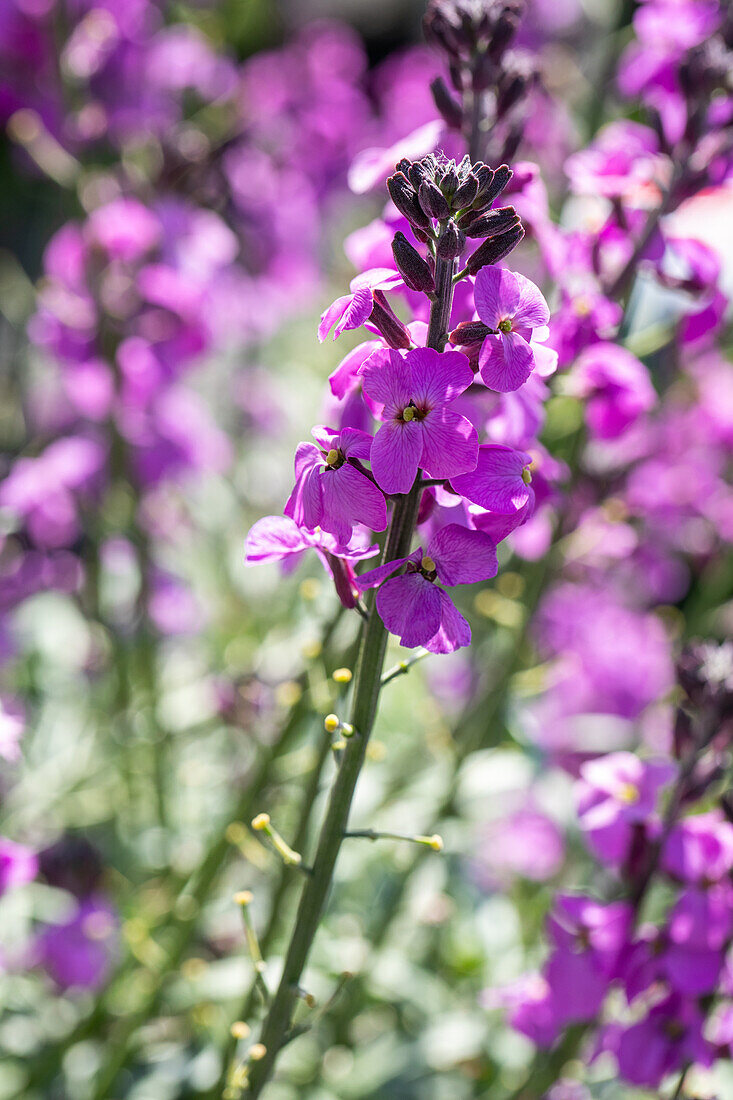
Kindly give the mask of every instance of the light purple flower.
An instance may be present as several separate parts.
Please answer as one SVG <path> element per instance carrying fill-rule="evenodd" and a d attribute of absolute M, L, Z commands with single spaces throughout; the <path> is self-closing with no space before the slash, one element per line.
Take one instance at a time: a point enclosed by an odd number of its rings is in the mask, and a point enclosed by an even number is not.
<path fill-rule="evenodd" d="M 674 766 L 666 762 L 643 761 L 633 753 L 623 751 L 609 754 L 586 763 L 580 769 L 581 778 L 576 787 L 580 824 L 593 848 L 601 859 L 617 864 L 626 858 L 630 846 L 633 826 L 644 823 L 653 815 L 659 792 L 674 776 Z"/>
<path fill-rule="evenodd" d="M 127 262 L 137 261 L 153 248 L 159 241 L 161 234 L 160 222 L 154 213 L 136 199 L 123 197 L 112 201 L 90 213 L 86 228 L 87 242 L 104 250 L 110 258 Z"/>
<path fill-rule="evenodd" d="M 666 1075 L 676 1071 L 689 1062 L 705 1066 L 711 1063 L 711 1051 L 702 1034 L 704 1018 L 695 1004 L 673 995 L 652 1008 L 646 1018 L 622 1032 L 617 1040 L 616 1051 L 620 1073 L 625 1080 L 635 1085 L 657 1089 Z"/>
<path fill-rule="evenodd" d="M 245 560 L 247 565 L 282 561 L 285 572 L 295 568 L 306 550 L 314 549 L 328 574 L 334 581 L 337 593 L 344 606 L 352 608 L 356 605 L 353 562 L 374 556 L 380 551 L 377 543 L 371 544 L 363 528 L 355 533 L 347 546 L 342 546 L 333 535 L 320 529 L 310 532 L 300 527 L 288 516 L 267 516 L 255 523 L 248 534 L 245 545 Z"/>
<path fill-rule="evenodd" d="M 38 870 L 38 859 L 36 854 L 28 848 L 11 840 L 0 837 L 0 897 L 9 890 L 34 880 Z"/>
<path fill-rule="evenodd" d="M 690 883 L 718 882 L 733 869 L 733 824 L 724 819 L 721 813 L 712 811 L 688 817 L 677 823 L 670 833 L 663 851 L 662 864 L 667 872 L 682 881 Z"/>
<path fill-rule="evenodd" d="M 654 406 L 657 396 L 644 364 L 623 347 L 613 343 L 598 342 L 582 353 L 570 375 L 570 389 L 573 394 L 586 399 L 585 415 L 591 435 L 599 439 L 615 439 L 635 423 L 642 414 Z"/>
<path fill-rule="evenodd" d="M 465 418 L 447 406 L 473 383 L 473 375 L 467 357 L 457 352 L 439 352 L 426 348 L 418 348 L 403 355 L 393 350 L 381 350 L 373 354 L 361 368 L 364 392 L 377 405 L 383 425 L 378 431 L 371 448 L 372 469 L 379 485 L 388 494 L 409 492 L 420 467 L 431 478 L 450 478 L 475 468 L 478 450 L 478 439 L 475 427 Z"/>
<path fill-rule="evenodd" d="M 402 283 L 401 277 L 394 270 L 377 268 L 363 273 L 352 280 L 350 285 L 351 293 L 337 298 L 321 316 L 318 328 L 318 339 L 322 343 L 333 328 L 333 340 L 337 338 L 345 331 L 360 328 L 370 316 L 374 304 L 372 290 L 377 289 L 392 289 Z"/>
<path fill-rule="evenodd" d="M 368 460 L 372 443 L 371 434 L 347 427 L 339 432 L 319 425 L 312 433 L 319 444 L 301 443 L 296 451 L 295 462 L 296 485 L 284 508 L 285 515 L 291 517 L 299 526 L 312 530 L 319 527 L 335 536 L 339 543 L 347 544 L 355 526 L 361 523 L 375 531 L 385 530 L 387 522 L 386 505 L 383 493 L 357 464 L 362 459 Z"/>
<path fill-rule="evenodd" d="M 496 444 L 483 444 L 479 447 L 477 464 L 474 470 L 450 479 L 453 488 L 470 501 L 491 512 L 506 516 L 513 516 L 529 507 L 529 512 L 534 501 L 534 492 L 531 486 L 531 476 L 529 470 L 532 460 L 531 455 L 508 446 Z"/>
<path fill-rule="evenodd" d="M 81 988 L 96 989 L 103 985 L 111 968 L 118 941 L 118 921 L 111 904 L 101 897 L 91 897 L 80 902 L 69 920 L 61 924 L 50 926 L 39 936 L 36 945 L 36 955 L 38 962 L 49 974 L 60 989 Z"/>
<path fill-rule="evenodd" d="M 476 277 L 474 292 L 476 310 L 480 319 L 495 332 L 485 338 L 479 353 L 479 367 L 482 380 L 491 389 L 501 392 L 515 391 L 528 379 L 535 365 L 534 354 L 530 342 L 534 330 L 544 328 L 549 323 L 550 313 L 546 301 L 537 287 L 523 275 L 493 266 L 488 266 L 481 269 Z"/>
<path fill-rule="evenodd" d="M 435 653 L 447 653 L 470 643 L 471 633 L 468 623 L 456 609 L 445 591 L 436 585 L 436 581 L 451 586 L 476 582 L 495 576 L 498 569 L 494 542 L 485 534 L 469 530 L 456 524 L 447 524 L 430 540 L 427 555 L 419 548 L 408 557 L 391 561 L 356 577 L 357 587 L 363 590 L 381 585 L 376 600 L 377 609 L 386 627 L 400 638 L 401 644 L 407 647 L 421 646 Z M 392 575 L 404 565 L 408 569 L 397 577 Z"/>

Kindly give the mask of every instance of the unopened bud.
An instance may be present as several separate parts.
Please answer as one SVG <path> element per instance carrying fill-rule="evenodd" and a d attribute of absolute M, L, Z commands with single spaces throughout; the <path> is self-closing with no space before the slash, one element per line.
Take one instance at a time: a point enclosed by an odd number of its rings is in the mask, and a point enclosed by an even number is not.
<path fill-rule="evenodd" d="M 462 231 L 458 229 L 451 218 L 445 227 L 438 240 L 436 248 L 436 256 L 442 260 L 451 261 L 462 252 L 465 246 L 466 236 Z"/>
<path fill-rule="evenodd" d="M 450 211 L 447 200 L 436 184 L 429 180 L 424 180 L 420 185 L 418 193 L 419 202 L 422 209 L 428 217 L 438 220 L 443 220 L 448 217 Z"/>
<path fill-rule="evenodd" d="M 463 123 L 463 110 L 461 105 L 451 94 L 442 77 L 437 77 L 430 85 L 431 90 L 436 107 L 450 129 L 461 130 Z"/>
<path fill-rule="evenodd" d="M 369 320 L 379 331 L 389 346 L 395 349 L 409 348 L 412 342 L 409 332 L 390 307 L 382 291 L 376 289 L 373 293 L 373 308 Z"/>
<path fill-rule="evenodd" d="M 251 1031 L 249 1025 L 243 1021 L 235 1021 L 230 1028 L 230 1034 L 234 1039 L 239 1040 L 247 1038 Z"/>
<path fill-rule="evenodd" d="M 487 211 L 481 214 L 470 212 L 462 216 L 459 222 L 460 228 L 464 230 L 467 236 L 473 239 L 497 236 L 519 223 L 519 217 L 513 207 L 505 207 Z"/>
<path fill-rule="evenodd" d="M 353 674 L 351 669 L 347 668 L 339 668 L 333 671 L 332 677 L 335 682 L 341 684 L 347 684 L 352 680 Z"/>
<path fill-rule="evenodd" d="M 259 831 L 265 830 L 270 824 L 270 816 L 266 813 L 260 813 L 254 817 L 251 823 L 254 830 Z"/>
<path fill-rule="evenodd" d="M 479 186 L 479 182 L 476 176 L 471 174 L 461 183 L 453 197 L 452 205 L 455 210 L 462 210 L 470 207 L 477 194 Z"/>
<path fill-rule="evenodd" d="M 399 172 L 387 179 L 387 187 L 393 203 L 400 213 L 404 215 L 411 224 L 426 229 L 430 228 L 430 220 L 421 208 L 416 191 L 403 173 Z"/>
<path fill-rule="evenodd" d="M 327 732 L 332 733 L 336 732 L 340 725 L 340 721 L 337 715 L 332 713 L 326 716 L 324 720 L 324 727 Z"/>
<path fill-rule="evenodd" d="M 461 322 L 449 335 L 449 341 L 454 345 L 460 345 L 464 346 L 476 343 L 483 343 L 484 340 L 493 330 L 483 322 L 479 321 L 470 321 L 468 322 Z"/>
<path fill-rule="evenodd" d="M 520 223 L 499 236 L 487 239 L 467 258 L 466 269 L 470 275 L 474 275 L 485 266 L 497 263 L 508 255 L 517 246 L 524 236 L 524 230 Z"/>
<path fill-rule="evenodd" d="M 502 165 L 495 170 L 488 169 L 482 174 L 481 169 L 476 172 L 479 177 L 479 191 L 472 205 L 475 210 L 483 210 L 490 206 L 506 187 L 513 176 L 512 170 L 506 165 Z"/>
<path fill-rule="evenodd" d="M 398 269 L 407 286 L 414 291 L 429 294 L 434 292 L 435 286 L 433 275 L 426 261 L 410 243 L 402 232 L 398 232 L 395 236 L 392 245 L 393 256 Z"/>
<path fill-rule="evenodd" d="M 255 1043 L 249 1051 L 249 1059 L 252 1061 L 260 1061 L 266 1056 L 267 1048 L 261 1043 Z"/>

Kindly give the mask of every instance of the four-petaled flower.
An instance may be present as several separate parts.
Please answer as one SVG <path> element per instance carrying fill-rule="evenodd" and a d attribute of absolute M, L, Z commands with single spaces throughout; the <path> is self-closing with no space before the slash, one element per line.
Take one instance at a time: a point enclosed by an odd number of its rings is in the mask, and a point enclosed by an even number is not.
<path fill-rule="evenodd" d="M 469 420 L 447 407 L 472 384 L 473 376 L 467 357 L 458 352 L 439 352 L 426 348 L 418 348 L 402 354 L 393 350 L 378 350 L 360 368 L 364 391 L 376 406 L 383 425 L 378 431 L 371 448 L 371 464 L 377 483 L 388 494 L 409 492 L 420 467 L 432 478 L 448 479 L 475 468 L 478 449 L 477 431 Z"/>
<path fill-rule="evenodd" d="M 285 515 L 290 517 L 300 526 L 313 531 L 317 526 L 334 535 L 340 543 L 348 543 L 355 525 L 362 523 L 374 531 L 384 530 L 387 522 L 385 496 L 364 471 L 354 464 L 359 460 L 369 458 L 372 438 L 368 433 L 352 428 L 344 428 L 340 432 L 318 425 L 312 433 L 318 444 L 300 443 L 295 456 L 296 485 L 284 508 Z"/>
<path fill-rule="evenodd" d="M 427 555 L 419 548 L 408 557 L 391 561 L 356 578 L 357 587 L 363 590 L 381 585 L 376 598 L 377 610 L 386 627 L 400 638 L 402 645 L 409 647 L 421 646 L 433 653 L 448 653 L 470 643 L 471 633 L 468 623 L 455 607 L 446 592 L 436 585 L 436 581 L 449 586 L 471 583 L 491 578 L 497 574 L 496 548 L 492 539 L 483 533 L 469 530 L 456 524 L 450 524 L 438 531 L 429 544 Z M 407 570 L 396 577 L 392 575 L 405 565 Z"/>
<path fill-rule="evenodd" d="M 543 329 L 549 323 L 550 313 L 544 297 L 534 283 L 522 275 L 492 266 L 486 266 L 477 273 L 474 291 L 475 306 L 480 320 L 496 332 L 486 336 L 479 353 L 479 368 L 482 380 L 491 389 L 501 392 L 515 391 L 528 379 L 535 365 L 534 353 L 530 343 L 534 330 Z M 542 338 L 545 333 L 536 333 L 534 339 Z"/>

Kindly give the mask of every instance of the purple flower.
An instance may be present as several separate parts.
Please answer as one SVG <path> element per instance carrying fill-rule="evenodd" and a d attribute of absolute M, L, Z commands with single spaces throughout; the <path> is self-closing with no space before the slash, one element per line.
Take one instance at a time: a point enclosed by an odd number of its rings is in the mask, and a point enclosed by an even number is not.
<path fill-rule="evenodd" d="M 270 516 L 263 518 L 252 526 L 245 544 L 245 558 L 247 565 L 280 561 L 285 563 L 284 568 L 288 571 L 296 567 L 306 549 L 314 549 L 328 574 L 332 577 L 340 600 L 347 607 L 355 607 L 354 571 L 351 562 L 375 556 L 379 551 L 377 544 L 370 544 L 361 531 L 354 534 L 347 546 L 342 546 L 333 535 L 320 529 L 310 532 L 298 526 L 291 518 L 284 516 Z"/>
<path fill-rule="evenodd" d="M 26 847 L 6 838 L 0 838 L 0 897 L 10 889 L 20 886 L 35 879 L 38 869 L 38 860 L 36 854 Z"/>
<path fill-rule="evenodd" d="M 364 392 L 378 405 L 383 426 L 377 433 L 371 448 L 371 464 L 378 484 L 388 494 L 409 492 L 420 467 L 432 478 L 450 478 L 476 468 L 478 441 L 476 429 L 466 418 L 448 408 L 449 404 L 472 384 L 473 375 L 466 356 L 457 352 L 439 352 L 426 348 L 418 348 L 403 355 L 393 350 L 381 350 L 373 354 L 361 368 Z"/>
<path fill-rule="evenodd" d="M 563 862 L 564 850 L 562 835 L 556 824 L 545 814 L 529 806 L 518 810 L 508 816 L 489 823 L 482 831 L 479 849 L 475 862 L 477 877 L 486 888 L 495 888 L 497 880 L 519 876 L 534 882 L 541 882 L 553 877 L 559 870 Z"/>
<path fill-rule="evenodd" d="M 502 517 L 531 512 L 534 498 L 529 469 L 532 462 L 531 455 L 501 444 L 484 444 L 479 447 L 477 464 L 474 470 L 451 479 L 452 487 L 470 501 Z"/>
<path fill-rule="evenodd" d="M 477 582 L 495 576 L 498 568 L 494 542 L 486 534 L 469 530 L 456 524 L 450 524 L 440 529 L 430 542 L 427 555 L 419 548 L 408 557 L 391 561 L 356 578 L 357 587 L 363 590 L 381 585 L 376 600 L 377 609 L 386 627 L 400 638 L 401 644 L 407 647 L 421 646 L 435 653 L 447 653 L 470 643 L 471 634 L 469 625 L 456 609 L 447 594 L 435 584 L 437 580 L 448 586 Z M 394 577 L 394 572 L 406 565 L 406 572 Z"/>
<path fill-rule="evenodd" d="M 49 974 L 60 989 L 79 988 L 96 989 L 104 984 L 112 964 L 117 945 L 117 919 L 111 904 L 101 897 L 90 897 L 79 904 L 70 919 L 63 923 L 48 927 L 39 937 L 36 944 L 36 954 L 38 962 Z"/>
<path fill-rule="evenodd" d="M 657 402 L 657 396 L 646 368 L 637 358 L 624 348 L 614 343 L 598 342 L 582 353 L 570 375 L 571 390 L 576 395 L 586 399 L 586 419 L 592 436 L 599 439 L 616 439 Z"/>
<path fill-rule="evenodd" d="M 622 1032 L 617 1040 L 616 1051 L 620 1072 L 623 1078 L 632 1084 L 657 1089 L 666 1075 L 677 1071 L 688 1062 L 709 1066 L 711 1059 L 711 1051 L 702 1034 L 704 1019 L 696 1005 L 673 995 L 652 1008 L 646 1018 Z"/>
<path fill-rule="evenodd" d="M 104 250 L 110 258 L 126 262 L 139 260 L 157 244 L 161 235 L 161 228 L 159 220 L 150 210 L 135 199 L 129 198 L 118 198 L 90 213 L 86 228 L 87 238 L 90 244 L 96 245 Z"/>
<path fill-rule="evenodd" d="M 347 427 L 339 432 L 325 427 L 316 427 L 312 433 L 320 445 L 301 443 L 296 451 L 295 462 L 296 485 L 283 511 L 299 525 L 313 531 L 317 526 L 334 535 L 340 543 L 347 544 L 356 525 L 361 523 L 375 531 L 385 530 L 387 522 L 386 505 L 383 493 L 357 465 L 358 460 L 369 458 L 372 438 L 368 433 Z"/>
<path fill-rule="evenodd" d="M 479 367 L 482 380 L 491 389 L 501 392 L 515 391 L 528 379 L 535 365 L 535 358 L 530 342 L 533 330 L 544 328 L 549 323 L 550 313 L 546 301 L 537 287 L 523 275 L 493 266 L 481 268 L 476 277 L 474 292 L 476 310 L 480 319 L 495 332 L 486 337 L 479 353 Z"/>
<path fill-rule="evenodd" d="M 724 819 L 721 813 L 712 811 L 686 818 L 675 825 L 666 842 L 662 857 L 662 864 L 667 872 L 682 881 L 690 883 L 717 882 L 733 869 L 733 824 Z"/>
<path fill-rule="evenodd" d="M 601 859 L 617 864 L 623 862 L 627 855 L 631 841 L 633 826 L 646 822 L 653 814 L 660 789 L 672 779 L 675 770 L 673 765 L 665 762 L 645 762 L 631 752 L 616 752 L 585 763 L 580 769 L 581 779 L 577 785 L 580 825 L 586 833 L 593 848 Z"/>
<path fill-rule="evenodd" d="M 364 324 L 371 314 L 374 304 L 372 290 L 377 289 L 392 289 L 403 281 L 398 273 L 386 268 L 377 268 L 366 272 L 354 278 L 350 285 L 351 293 L 335 300 L 321 316 L 318 328 L 318 339 L 322 343 L 333 328 L 333 340 L 345 331 L 359 328 Z"/>

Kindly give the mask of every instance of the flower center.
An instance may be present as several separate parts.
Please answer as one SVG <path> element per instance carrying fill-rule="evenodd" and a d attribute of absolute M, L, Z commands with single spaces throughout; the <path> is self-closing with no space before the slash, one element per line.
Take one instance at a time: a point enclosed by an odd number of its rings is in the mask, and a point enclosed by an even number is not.
<path fill-rule="evenodd" d="M 398 419 L 405 423 L 409 423 L 413 421 L 419 421 L 425 418 L 426 411 L 415 406 L 414 402 L 410 402 L 402 411 Z"/>
<path fill-rule="evenodd" d="M 529 466 L 523 468 L 522 473 L 522 478 L 523 482 L 527 485 L 531 484 L 532 478 L 531 471 Z"/>
<path fill-rule="evenodd" d="M 421 570 L 426 573 L 434 572 L 436 568 L 434 560 L 428 556 L 423 556 L 421 563 Z"/>
<path fill-rule="evenodd" d="M 623 802 L 630 805 L 638 801 L 640 796 L 638 788 L 634 784 L 626 782 L 621 784 L 618 789 L 617 794 L 618 799 Z"/>
<path fill-rule="evenodd" d="M 340 449 L 332 448 L 328 452 L 324 452 L 324 458 L 328 467 L 332 469 L 336 469 L 343 465 L 345 459 Z"/>
<path fill-rule="evenodd" d="M 512 318 L 504 318 L 499 322 L 498 326 L 498 330 L 503 333 L 510 333 L 512 330 Z"/>

